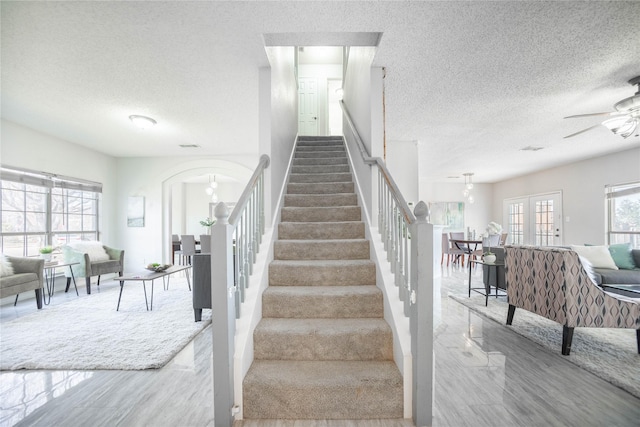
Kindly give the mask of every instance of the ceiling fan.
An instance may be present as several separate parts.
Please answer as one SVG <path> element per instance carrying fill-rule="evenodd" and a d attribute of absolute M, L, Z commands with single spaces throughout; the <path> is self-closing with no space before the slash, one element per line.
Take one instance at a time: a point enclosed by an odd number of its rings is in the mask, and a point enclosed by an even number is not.
<path fill-rule="evenodd" d="M 564 118 L 574 118 L 594 116 L 612 116 L 612 118 L 608 119 L 601 123 L 615 134 L 626 138 L 630 136 L 638 136 L 640 132 L 640 76 L 637 76 L 627 82 L 632 85 L 638 85 L 638 89 L 635 95 L 624 99 L 615 104 L 613 112 L 595 113 L 568 116 Z M 584 133 L 601 125 L 597 124 L 595 125 L 566 136 L 563 138 L 569 138 Z"/>

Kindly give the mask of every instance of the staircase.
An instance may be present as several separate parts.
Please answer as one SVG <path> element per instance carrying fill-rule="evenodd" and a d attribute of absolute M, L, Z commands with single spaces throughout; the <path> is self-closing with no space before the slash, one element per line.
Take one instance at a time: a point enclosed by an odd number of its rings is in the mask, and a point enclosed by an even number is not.
<path fill-rule="evenodd" d="M 383 299 L 381 291 L 376 287 L 376 265 L 370 260 L 369 241 L 364 238 L 365 232 L 342 137 L 301 137 L 296 150 L 278 231 L 279 238 L 274 247 L 274 259 L 269 268 L 269 286 L 263 294 L 263 316 L 254 333 L 254 361 L 243 382 L 244 419 L 386 419 L 403 417 L 403 380 L 393 360 L 392 330 L 383 318 Z"/>

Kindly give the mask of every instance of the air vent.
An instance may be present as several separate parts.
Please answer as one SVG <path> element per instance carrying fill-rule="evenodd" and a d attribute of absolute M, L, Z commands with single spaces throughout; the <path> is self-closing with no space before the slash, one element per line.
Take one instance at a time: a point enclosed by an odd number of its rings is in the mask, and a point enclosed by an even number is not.
<path fill-rule="evenodd" d="M 182 148 L 198 148 L 201 146 L 194 144 L 180 144 L 179 146 Z"/>
<path fill-rule="evenodd" d="M 531 146 L 527 146 L 522 148 L 521 147 L 520 151 L 538 151 L 543 149 L 544 147 Z"/>

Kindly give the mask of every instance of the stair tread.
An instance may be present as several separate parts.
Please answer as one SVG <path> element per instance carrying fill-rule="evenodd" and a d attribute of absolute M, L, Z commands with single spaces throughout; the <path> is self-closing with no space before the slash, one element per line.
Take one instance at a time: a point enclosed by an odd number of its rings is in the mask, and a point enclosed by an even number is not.
<path fill-rule="evenodd" d="M 325 297 L 359 295 L 357 296 L 372 295 L 379 295 L 382 291 L 374 285 L 346 286 L 316 286 L 312 287 L 306 286 L 270 286 L 263 292 L 267 294 L 273 294 L 301 296 L 321 296 Z"/>
<path fill-rule="evenodd" d="M 334 334 L 370 332 L 376 330 L 391 333 L 388 323 L 382 318 L 263 318 L 256 327 L 256 333 L 282 333 L 288 335 L 307 334 Z"/>
<path fill-rule="evenodd" d="M 338 267 L 359 266 L 364 265 L 375 265 L 374 261 L 368 260 L 275 260 L 271 261 L 271 265 L 287 265 L 296 267 L 315 266 L 325 266 L 329 267 L 333 266 Z"/>

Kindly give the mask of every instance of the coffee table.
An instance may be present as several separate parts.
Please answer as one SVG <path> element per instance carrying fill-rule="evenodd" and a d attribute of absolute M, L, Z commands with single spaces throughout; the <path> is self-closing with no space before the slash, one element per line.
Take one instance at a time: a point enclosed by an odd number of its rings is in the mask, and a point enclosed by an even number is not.
<path fill-rule="evenodd" d="M 118 311 L 125 282 L 142 282 L 145 296 L 145 302 L 148 311 L 153 309 L 153 299 L 154 279 L 163 278 L 163 288 L 167 291 L 169 284 L 169 279 L 170 275 L 178 272 L 187 270 L 191 268 L 191 265 L 180 265 L 170 267 L 164 271 L 158 272 L 147 271 L 138 273 L 126 274 L 122 276 L 114 278 L 114 280 L 119 281 L 121 286 L 117 307 L 117 311 Z M 146 282 L 151 280 L 151 292 L 150 305 L 147 298 Z M 191 284 L 188 271 L 186 275 L 189 288 L 191 291 Z"/>
<path fill-rule="evenodd" d="M 633 298 L 640 298 L 640 284 L 601 284 L 602 288 L 606 291 L 616 293 L 627 296 Z"/>

